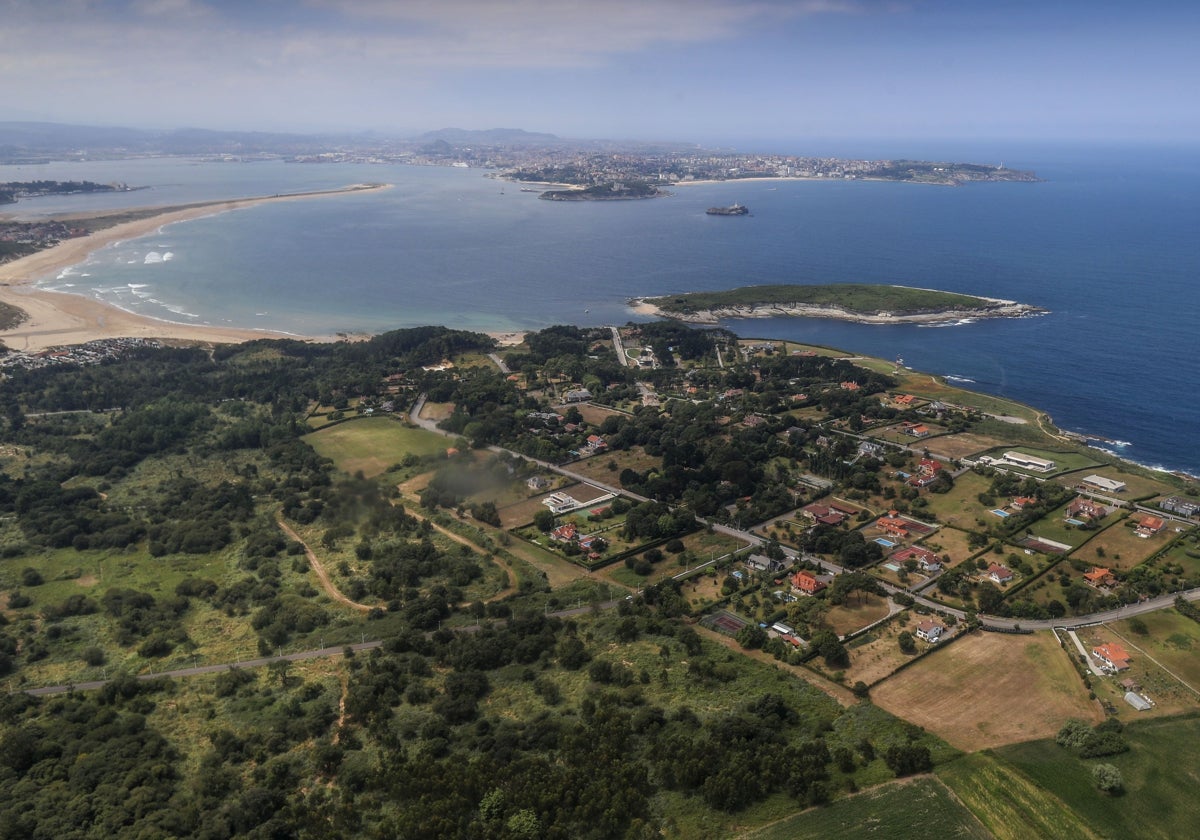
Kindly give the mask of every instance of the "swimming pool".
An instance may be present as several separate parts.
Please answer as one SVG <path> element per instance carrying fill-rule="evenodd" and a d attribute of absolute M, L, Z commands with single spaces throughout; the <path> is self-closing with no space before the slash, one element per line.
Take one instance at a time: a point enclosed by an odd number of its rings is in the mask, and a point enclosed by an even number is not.
<path fill-rule="evenodd" d="M 1011 515 L 1006 511 L 998 509 L 995 509 L 991 511 L 993 514 L 1003 518 L 1007 518 Z"/>
<path fill-rule="evenodd" d="M 896 543 L 881 537 L 876 539 L 873 541 L 884 547 L 888 548 L 892 548 L 896 546 Z"/>
<path fill-rule="evenodd" d="M 1073 518 L 1069 518 L 1065 520 L 1069 524 L 1076 526 L 1082 526 L 1088 523 L 1084 521 Z"/>

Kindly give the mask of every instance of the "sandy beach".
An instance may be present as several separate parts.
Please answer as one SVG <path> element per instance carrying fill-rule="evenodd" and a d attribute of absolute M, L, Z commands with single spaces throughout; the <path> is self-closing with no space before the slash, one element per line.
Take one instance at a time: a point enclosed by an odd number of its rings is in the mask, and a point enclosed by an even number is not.
<path fill-rule="evenodd" d="M 37 281 L 85 260 L 89 254 L 113 243 L 150 234 L 165 225 L 271 202 L 305 200 L 341 195 L 353 192 L 387 189 L 391 186 L 358 184 L 335 190 L 212 202 L 176 209 L 166 208 L 160 213 L 100 230 L 86 236 L 64 241 L 53 247 L 0 266 L 0 301 L 23 310 L 29 316 L 12 330 L 0 331 L 0 341 L 13 350 L 35 352 L 54 346 L 79 344 L 98 339 L 125 337 L 157 338 L 219 343 L 236 343 L 264 337 L 299 337 L 269 331 L 186 324 L 144 317 L 84 296 L 43 290 L 36 287 Z M 344 336 L 308 337 L 313 340 L 336 340 Z"/>

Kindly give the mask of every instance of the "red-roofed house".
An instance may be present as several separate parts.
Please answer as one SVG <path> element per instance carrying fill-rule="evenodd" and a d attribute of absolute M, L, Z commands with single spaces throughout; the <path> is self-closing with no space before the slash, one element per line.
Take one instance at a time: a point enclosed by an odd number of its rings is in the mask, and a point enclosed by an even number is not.
<path fill-rule="evenodd" d="M 577 538 L 577 526 L 573 523 L 568 523 L 554 529 L 551 533 L 551 539 L 560 542 L 571 542 Z"/>
<path fill-rule="evenodd" d="M 909 531 L 903 520 L 895 519 L 886 517 L 882 517 L 875 522 L 878 528 L 891 535 L 906 538 L 909 536 Z"/>
<path fill-rule="evenodd" d="M 1123 671 L 1129 669 L 1130 659 L 1129 653 L 1118 643 L 1104 643 L 1093 648 L 1092 654 L 1100 663 L 1103 668 L 1113 672 Z"/>
<path fill-rule="evenodd" d="M 888 559 L 901 564 L 910 559 L 915 560 L 919 569 L 926 572 L 936 572 L 941 570 L 941 564 L 938 555 L 928 549 L 917 546 L 911 546 L 893 553 Z"/>
<path fill-rule="evenodd" d="M 844 381 L 840 383 L 841 389 L 849 391 L 855 391 L 859 390 L 861 386 L 857 383 L 852 381 Z"/>
<path fill-rule="evenodd" d="M 1067 518 L 1100 519 L 1107 515 L 1109 511 L 1106 507 L 1091 499 L 1084 497 L 1078 497 L 1067 506 L 1066 513 Z"/>
<path fill-rule="evenodd" d="M 1036 504 L 1038 500 L 1034 497 L 1018 496 L 1012 499 L 1010 506 L 1015 510 L 1022 510 L 1027 507 Z"/>
<path fill-rule="evenodd" d="M 1110 587 L 1117 581 L 1108 568 L 1095 567 L 1090 571 L 1084 574 L 1085 580 L 1091 585 L 1097 587 Z"/>
<path fill-rule="evenodd" d="M 1166 524 L 1165 520 L 1161 517 L 1150 515 L 1142 515 L 1137 521 L 1135 532 L 1139 537 L 1146 538 L 1163 530 Z"/>
<path fill-rule="evenodd" d="M 1001 564 L 991 564 L 988 568 L 988 577 L 994 582 L 998 584 L 1004 584 L 1013 580 L 1014 576 L 1013 572 L 1005 566 Z"/>
<path fill-rule="evenodd" d="M 796 573 L 792 578 L 792 583 L 793 589 L 805 595 L 815 595 L 827 587 L 827 584 L 820 580 L 812 573 L 808 571 L 803 570 Z"/>

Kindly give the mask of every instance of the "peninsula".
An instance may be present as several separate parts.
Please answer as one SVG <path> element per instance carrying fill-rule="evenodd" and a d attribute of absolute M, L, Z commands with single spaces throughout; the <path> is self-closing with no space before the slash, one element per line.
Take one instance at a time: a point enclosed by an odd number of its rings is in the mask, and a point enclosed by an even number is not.
<path fill-rule="evenodd" d="M 788 285 L 779 284 L 742 287 L 730 290 L 632 299 L 629 305 L 640 314 L 669 318 L 690 323 L 711 324 L 730 318 L 808 317 L 830 318 L 876 324 L 913 323 L 942 323 L 974 318 L 1021 317 L 1043 314 L 1048 310 L 1013 301 L 896 285 L 870 284 Z"/>

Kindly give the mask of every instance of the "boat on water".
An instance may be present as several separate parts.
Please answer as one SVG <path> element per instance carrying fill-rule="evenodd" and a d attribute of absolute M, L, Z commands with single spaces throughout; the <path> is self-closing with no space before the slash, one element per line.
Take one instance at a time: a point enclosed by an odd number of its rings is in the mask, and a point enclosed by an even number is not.
<path fill-rule="evenodd" d="M 710 215 L 729 216 L 735 216 L 748 215 L 749 211 L 747 207 L 736 203 L 727 207 L 711 207 L 706 210 L 706 214 Z"/>

